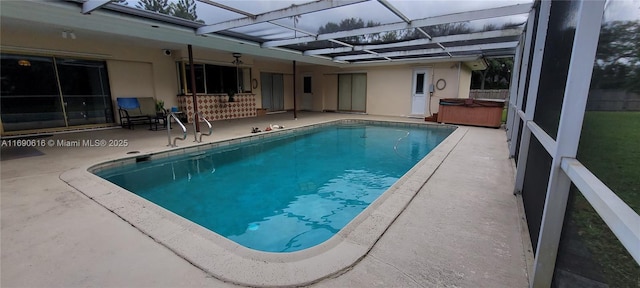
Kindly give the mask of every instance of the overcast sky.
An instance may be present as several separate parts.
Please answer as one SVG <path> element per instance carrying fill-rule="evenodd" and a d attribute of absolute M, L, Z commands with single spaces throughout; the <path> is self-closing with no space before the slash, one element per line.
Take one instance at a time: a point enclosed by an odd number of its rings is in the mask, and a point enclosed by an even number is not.
<path fill-rule="evenodd" d="M 617 0 L 613 1 L 609 0 L 606 4 L 604 19 L 606 21 L 636 21 L 640 20 L 640 0 Z"/>

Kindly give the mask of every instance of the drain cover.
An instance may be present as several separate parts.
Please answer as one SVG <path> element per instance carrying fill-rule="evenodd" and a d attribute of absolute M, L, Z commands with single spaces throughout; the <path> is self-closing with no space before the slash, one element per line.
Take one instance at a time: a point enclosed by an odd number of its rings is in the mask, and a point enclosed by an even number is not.
<path fill-rule="evenodd" d="M 130 151 L 125 154 L 137 154 L 141 152 L 139 151 Z"/>

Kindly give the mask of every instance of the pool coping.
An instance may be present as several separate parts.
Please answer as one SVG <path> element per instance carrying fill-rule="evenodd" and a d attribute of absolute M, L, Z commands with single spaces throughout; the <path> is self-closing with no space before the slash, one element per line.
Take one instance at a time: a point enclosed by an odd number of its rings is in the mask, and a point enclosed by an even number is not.
<path fill-rule="evenodd" d="M 66 171 L 60 175 L 60 179 L 133 226 L 140 231 L 190 263 L 222 281 L 248 286 L 299 286 L 311 284 L 326 278 L 338 275 L 351 268 L 364 258 L 378 240 L 402 212 L 467 132 L 469 128 L 459 127 L 386 191 L 335 235 L 321 244 L 304 250 L 287 253 L 274 253 L 252 250 L 221 236 L 89 172 L 134 162 L 140 157 L 160 158 L 197 152 L 215 147 L 260 140 L 297 131 L 338 123 L 365 123 L 395 125 L 430 125 L 435 128 L 457 126 L 391 121 L 376 121 L 356 119 L 330 121 L 289 129 L 278 130 L 267 133 L 242 137 L 195 146 L 169 149 L 163 151 L 111 160 Z"/>

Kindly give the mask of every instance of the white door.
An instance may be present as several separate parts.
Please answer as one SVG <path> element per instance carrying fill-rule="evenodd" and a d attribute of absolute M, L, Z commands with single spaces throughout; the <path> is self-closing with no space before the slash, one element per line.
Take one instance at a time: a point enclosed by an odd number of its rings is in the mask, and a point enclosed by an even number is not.
<path fill-rule="evenodd" d="M 412 101 L 411 114 L 414 115 L 424 116 L 428 108 L 427 93 L 429 93 L 428 88 L 428 70 L 424 69 L 416 69 L 413 73 Z"/>

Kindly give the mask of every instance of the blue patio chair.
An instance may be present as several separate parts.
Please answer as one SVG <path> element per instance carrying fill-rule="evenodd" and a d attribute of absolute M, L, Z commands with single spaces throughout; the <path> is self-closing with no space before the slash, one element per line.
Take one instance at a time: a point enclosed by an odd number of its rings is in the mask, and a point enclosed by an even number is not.
<path fill-rule="evenodd" d="M 148 123 L 151 125 L 152 121 L 151 116 L 144 113 L 141 108 L 138 99 L 133 97 L 129 98 L 117 98 L 117 102 L 119 109 L 120 122 L 122 127 L 126 127 L 132 130 L 135 123 Z"/>

